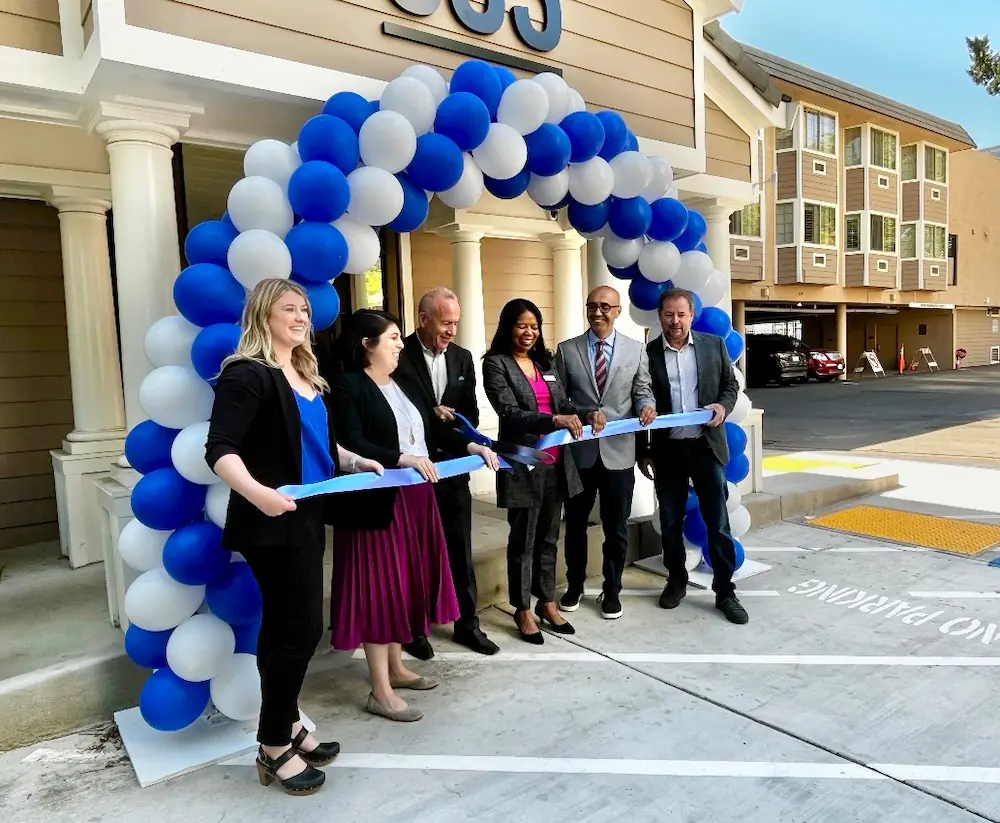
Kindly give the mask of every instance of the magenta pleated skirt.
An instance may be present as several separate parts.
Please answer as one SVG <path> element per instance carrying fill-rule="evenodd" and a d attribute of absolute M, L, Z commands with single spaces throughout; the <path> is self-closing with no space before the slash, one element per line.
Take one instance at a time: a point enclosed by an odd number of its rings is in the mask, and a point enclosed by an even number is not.
<path fill-rule="evenodd" d="M 383 644 L 411 642 L 415 636 L 429 636 L 431 626 L 449 623 L 458 618 L 459 612 L 441 521 L 432 485 L 426 483 L 398 488 L 392 522 L 384 529 L 357 529 L 334 527 L 331 605 L 331 647 L 337 650 L 355 650 L 363 643 Z"/>

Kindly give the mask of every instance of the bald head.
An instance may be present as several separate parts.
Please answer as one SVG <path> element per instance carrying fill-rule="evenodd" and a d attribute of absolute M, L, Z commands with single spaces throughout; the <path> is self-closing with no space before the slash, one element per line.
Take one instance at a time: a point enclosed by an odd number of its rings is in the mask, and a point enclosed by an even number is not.
<path fill-rule="evenodd" d="M 613 333 L 615 321 L 621 312 L 621 298 L 619 292 L 611 286 L 604 285 L 594 288 L 588 296 L 586 306 L 588 323 L 591 329 L 598 338 L 605 339 Z"/>

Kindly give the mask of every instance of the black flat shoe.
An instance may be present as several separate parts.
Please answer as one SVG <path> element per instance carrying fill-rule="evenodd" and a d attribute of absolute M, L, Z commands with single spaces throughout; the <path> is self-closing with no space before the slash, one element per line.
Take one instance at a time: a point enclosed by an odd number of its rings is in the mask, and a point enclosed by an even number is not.
<path fill-rule="evenodd" d="M 544 615 L 542 608 L 542 601 L 537 601 L 534 611 L 537 617 L 544 623 L 548 623 L 552 631 L 558 634 L 567 635 L 571 635 L 575 634 L 575 629 L 570 623 L 566 622 L 561 624 L 557 624 Z"/>
<path fill-rule="evenodd" d="M 732 623 L 742 625 L 748 623 L 749 619 L 747 612 L 734 595 L 716 600 L 716 608 L 721 611 L 728 621 Z"/>
<path fill-rule="evenodd" d="M 434 650 L 427 638 L 418 636 L 411 642 L 402 646 L 404 651 L 416 658 L 424 661 L 432 659 L 434 655 Z"/>
<path fill-rule="evenodd" d="M 493 641 L 491 641 L 481 629 L 476 627 L 472 628 L 459 628 L 454 631 L 453 637 L 453 641 L 478 653 L 489 656 L 498 653 L 500 649 Z"/>
<path fill-rule="evenodd" d="M 309 765 L 315 767 L 325 766 L 334 761 L 341 751 L 340 743 L 336 742 L 319 743 L 317 747 L 311 751 L 305 751 L 299 747 L 309 734 L 308 730 L 303 726 L 300 731 L 291 742 L 292 746 L 297 752 L 300 758 Z"/>
<path fill-rule="evenodd" d="M 260 784 L 267 787 L 277 780 L 283 791 L 287 794 L 295 796 L 301 796 L 310 795 L 318 791 L 325 782 L 327 775 L 307 764 L 305 769 L 300 773 L 284 780 L 277 775 L 278 770 L 294 757 L 301 756 L 293 746 L 274 760 L 265 754 L 262 748 L 258 751 L 256 767 Z"/>
<path fill-rule="evenodd" d="M 542 632 L 538 631 L 531 633 L 527 633 L 523 631 L 517 621 L 516 612 L 514 619 L 520 639 L 527 643 L 535 645 L 544 645 L 544 637 Z"/>

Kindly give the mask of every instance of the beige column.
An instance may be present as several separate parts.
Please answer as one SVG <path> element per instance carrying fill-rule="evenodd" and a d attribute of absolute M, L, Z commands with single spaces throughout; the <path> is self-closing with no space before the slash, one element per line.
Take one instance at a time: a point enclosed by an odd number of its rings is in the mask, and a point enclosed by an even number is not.
<path fill-rule="evenodd" d="M 847 370 L 850 366 L 847 349 L 848 345 L 847 308 L 846 302 L 836 303 L 836 343 L 838 351 L 841 353 L 845 361 L 845 372 L 839 376 L 838 380 L 846 381 L 848 374 Z"/>
<path fill-rule="evenodd" d="M 551 250 L 553 260 L 554 340 L 550 342 L 550 348 L 554 349 L 557 344 L 582 333 L 586 327 L 585 296 L 583 270 L 582 248 L 587 241 L 575 231 L 563 233 L 547 235 L 542 238 Z"/>
<path fill-rule="evenodd" d="M 716 204 L 698 209 L 705 219 L 707 227 L 706 235 L 704 241 L 714 265 L 717 270 L 724 274 L 729 282 L 726 296 L 720 307 L 732 315 L 731 282 L 731 257 L 729 220 L 733 210 L 731 206 L 723 204 Z"/>
<path fill-rule="evenodd" d="M 745 301 L 737 300 L 732 302 L 732 321 L 734 330 L 738 332 L 745 341 L 746 333 L 746 324 L 745 319 L 746 315 L 745 308 Z M 745 363 L 746 353 L 745 350 L 738 359 L 735 365 L 745 372 Z"/>

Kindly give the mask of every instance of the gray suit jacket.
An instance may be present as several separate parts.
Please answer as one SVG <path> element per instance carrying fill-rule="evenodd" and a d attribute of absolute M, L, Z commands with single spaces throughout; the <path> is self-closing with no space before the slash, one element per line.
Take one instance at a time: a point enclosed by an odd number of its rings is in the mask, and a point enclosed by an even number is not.
<path fill-rule="evenodd" d="M 647 405 L 655 409 L 656 403 L 652 390 L 647 355 L 643 344 L 619 332 L 615 334 L 614 349 L 603 395 L 599 395 L 589 353 L 588 332 L 559 344 L 556 357 L 556 366 L 570 401 L 584 416 L 593 411 L 601 410 L 609 421 L 636 417 L 642 407 Z M 636 463 L 635 435 L 627 434 L 587 441 L 570 447 L 580 468 L 589 468 L 594 465 L 599 454 L 605 467 L 614 470 L 632 469 Z"/>
<path fill-rule="evenodd" d="M 728 416 L 732 412 L 738 396 L 739 386 L 733 372 L 731 360 L 722 338 L 716 336 L 693 331 L 692 339 L 697 361 L 698 379 L 698 402 L 701 407 L 714 403 L 722 404 Z M 646 345 L 653 391 L 656 399 L 658 414 L 673 413 L 669 381 L 663 347 L 663 338 L 658 336 Z M 713 428 L 704 427 L 704 435 L 716 458 L 725 466 L 729 460 L 728 446 L 724 426 Z M 647 457 L 656 458 L 659 450 L 668 445 L 670 429 L 650 431 L 648 444 L 645 437 L 640 438 L 640 458 Z"/>

